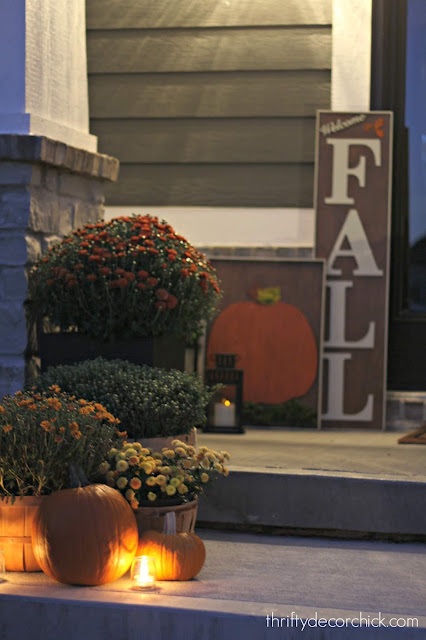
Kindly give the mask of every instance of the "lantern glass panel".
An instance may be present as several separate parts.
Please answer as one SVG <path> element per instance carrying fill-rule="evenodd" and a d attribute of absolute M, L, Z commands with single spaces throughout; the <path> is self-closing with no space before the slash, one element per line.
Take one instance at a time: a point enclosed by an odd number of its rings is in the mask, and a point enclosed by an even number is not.
<path fill-rule="evenodd" d="M 218 354 L 216 357 L 216 363 L 223 366 L 218 366 L 214 369 L 206 369 L 206 382 L 208 386 L 220 385 L 220 387 L 213 396 L 209 404 L 207 417 L 208 421 L 204 431 L 215 432 L 222 432 L 245 433 L 241 425 L 243 382 L 243 371 L 234 368 L 235 359 L 235 355 L 231 354 Z"/>

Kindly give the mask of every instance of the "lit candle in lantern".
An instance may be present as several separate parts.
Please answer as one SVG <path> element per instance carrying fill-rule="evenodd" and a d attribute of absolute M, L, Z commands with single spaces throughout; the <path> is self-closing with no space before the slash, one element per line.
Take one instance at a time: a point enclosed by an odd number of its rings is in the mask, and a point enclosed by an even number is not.
<path fill-rule="evenodd" d="M 148 590 L 155 587 L 156 570 L 155 567 L 155 558 L 148 556 L 140 556 L 133 559 L 131 571 L 132 587 L 138 590 Z"/>
<path fill-rule="evenodd" d="M 215 403 L 214 408 L 214 425 L 218 427 L 222 427 L 235 426 L 235 404 L 224 398 L 222 401 L 223 402 Z"/>

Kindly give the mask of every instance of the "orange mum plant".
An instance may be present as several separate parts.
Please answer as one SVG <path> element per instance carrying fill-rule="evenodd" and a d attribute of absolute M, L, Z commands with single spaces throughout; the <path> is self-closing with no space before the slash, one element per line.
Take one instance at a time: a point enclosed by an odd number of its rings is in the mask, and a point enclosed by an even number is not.
<path fill-rule="evenodd" d="M 139 337 L 178 333 L 190 342 L 200 333 L 203 322 L 211 317 L 220 296 L 220 290 L 213 268 L 202 254 L 194 248 L 168 224 L 148 215 L 118 218 L 92 225 L 88 224 L 75 231 L 49 250 L 30 272 L 30 293 L 37 315 L 48 318 L 52 324 L 64 331 L 72 329 L 106 340 L 121 337 Z"/>
<path fill-rule="evenodd" d="M 113 444 L 126 434 L 117 430 L 118 420 L 99 403 L 86 401 L 64 393 L 54 384 L 47 393 L 25 392 L 18 392 L 13 396 L 5 396 L 0 403 L 0 499 L 11 498 L 12 504 L 16 496 L 34 496 L 45 495 L 70 486 L 70 465 L 74 464 L 83 469 L 88 478 L 93 478 L 98 472 L 99 465 Z"/>

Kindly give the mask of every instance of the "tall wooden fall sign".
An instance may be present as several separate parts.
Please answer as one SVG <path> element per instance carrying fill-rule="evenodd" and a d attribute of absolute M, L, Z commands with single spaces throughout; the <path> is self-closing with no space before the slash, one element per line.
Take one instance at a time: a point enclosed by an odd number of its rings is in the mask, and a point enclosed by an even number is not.
<path fill-rule="evenodd" d="M 385 427 L 385 407 L 387 343 L 391 173 L 392 159 L 392 114 L 388 112 L 341 113 L 321 111 L 317 116 L 317 142 L 315 198 L 316 216 L 316 256 L 326 259 L 326 331 L 324 347 L 323 406 L 322 427 L 334 427 L 378 429 Z"/>

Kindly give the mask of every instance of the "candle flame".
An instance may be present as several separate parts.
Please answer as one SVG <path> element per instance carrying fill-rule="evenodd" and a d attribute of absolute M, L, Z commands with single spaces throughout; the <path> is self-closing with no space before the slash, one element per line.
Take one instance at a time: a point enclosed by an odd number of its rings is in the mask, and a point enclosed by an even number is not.
<path fill-rule="evenodd" d="M 230 401 L 225 399 L 223 402 L 224 405 L 226 406 L 230 406 L 231 404 L 231 402 Z"/>

